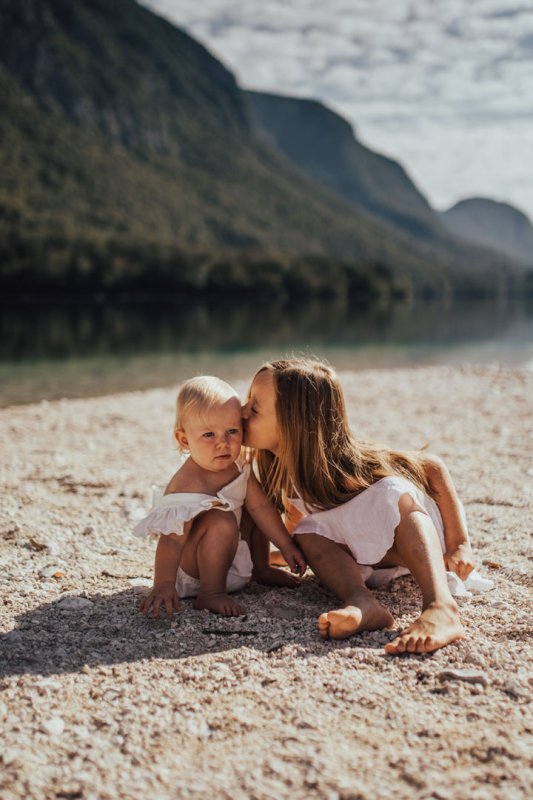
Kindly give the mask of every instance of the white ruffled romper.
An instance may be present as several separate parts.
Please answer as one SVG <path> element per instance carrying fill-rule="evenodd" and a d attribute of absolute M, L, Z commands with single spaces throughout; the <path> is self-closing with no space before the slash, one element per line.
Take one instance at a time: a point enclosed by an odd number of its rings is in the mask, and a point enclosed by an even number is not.
<path fill-rule="evenodd" d="M 251 467 L 237 459 L 236 464 L 239 469 L 239 475 L 224 487 L 214 496 L 201 493 L 173 493 L 165 495 L 159 490 L 154 492 L 152 509 L 148 515 L 135 526 L 133 535 L 140 538 L 159 538 L 159 534 L 168 535 L 172 533 L 183 536 L 185 523 L 193 519 L 200 514 L 213 508 L 234 513 L 239 526 Z M 226 592 L 235 592 L 246 586 L 251 577 L 253 565 L 248 544 L 240 538 L 235 556 L 227 575 Z M 181 598 L 196 596 L 200 589 L 200 580 L 187 574 L 182 568 L 178 567 L 176 582 L 176 590 Z"/>
<path fill-rule="evenodd" d="M 309 513 L 301 499 L 292 497 L 289 502 L 307 516 L 294 528 L 293 535 L 304 533 L 315 533 L 347 546 L 362 569 L 364 579 L 369 586 L 375 587 L 380 586 L 395 578 L 410 573 L 405 567 L 373 569 L 373 565 L 378 564 L 394 543 L 395 531 L 400 521 L 399 501 L 402 495 L 407 494 L 411 496 L 421 511 L 430 517 L 436 529 L 443 553 L 445 549 L 444 530 L 440 512 L 435 501 L 409 480 L 399 476 L 390 476 L 380 480 L 347 502 L 331 509 Z M 493 587 L 493 583 L 473 571 L 464 583 L 455 573 L 446 572 L 451 593 L 458 596 L 468 595 L 470 591 L 482 591 Z"/>

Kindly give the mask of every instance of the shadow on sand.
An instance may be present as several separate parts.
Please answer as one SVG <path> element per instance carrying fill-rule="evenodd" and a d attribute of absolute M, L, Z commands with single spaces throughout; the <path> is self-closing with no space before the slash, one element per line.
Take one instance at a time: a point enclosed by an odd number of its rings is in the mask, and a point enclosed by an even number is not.
<path fill-rule="evenodd" d="M 75 610 L 65 610 L 61 605 L 69 594 L 19 615 L 15 629 L 0 636 L 0 677 L 29 673 L 46 675 L 77 672 L 83 669 L 154 659 L 182 659 L 206 654 L 221 653 L 243 647 L 272 655 L 291 645 L 291 657 L 326 656 L 332 648 L 369 649 L 383 651 L 383 645 L 395 635 L 392 631 L 380 631 L 337 642 L 324 642 L 319 638 L 316 627 L 317 616 L 323 609 L 335 607 L 336 600 L 312 579 L 306 579 L 298 590 L 274 589 L 253 585 L 243 595 L 244 604 L 254 607 L 254 613 L 242 617 L 226 618 L 193 609 L 191 600 L 182 600 L 182 609 L 172 619 L 147 617 L 138 612 L 139 596 L 132 588 L 111 594 L 83 594 L 86 607 Z"/>

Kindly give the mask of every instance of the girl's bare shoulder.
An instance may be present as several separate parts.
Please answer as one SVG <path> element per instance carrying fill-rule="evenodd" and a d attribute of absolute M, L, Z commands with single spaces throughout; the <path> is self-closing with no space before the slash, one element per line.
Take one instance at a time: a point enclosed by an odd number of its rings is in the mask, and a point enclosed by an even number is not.
<path fill-rule="evenodd" d="M 442 470 L 445 464 L 442 458 L 434 453 L 424 449 L 416 451 L 407 451 L 406 454 L 414 460 L 417 460 L 424 469 L 435 470 Z"/>

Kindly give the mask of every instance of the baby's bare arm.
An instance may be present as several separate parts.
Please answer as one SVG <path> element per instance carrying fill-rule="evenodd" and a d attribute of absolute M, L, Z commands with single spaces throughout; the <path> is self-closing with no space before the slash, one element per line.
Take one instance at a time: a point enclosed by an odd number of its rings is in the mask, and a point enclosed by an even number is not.
<path fill-rule="evenodd" d="M 181 557 L 184 537 L 173 533 L 166 535 L 160 535 L 156 549 L 154 573 L 154 584 L 169 581 L 175 582 L 178 569 Z"/>
<path fill-rule="evenodd" d="M 181 557 L 184 537 L 180 537 L 175 534 L 160 535 L 156 550 L 154 573 L 154 584 L 151 591 L 143 601 L 140 608 L 143 613 L 147 613 L 152 606 L 154 616 L 158 616 L 160 608 L 164 604 L 168 617 L 172 616 L 173 610 L 179 610 L 179 599 L 175 586 L 176 577 Z"/>

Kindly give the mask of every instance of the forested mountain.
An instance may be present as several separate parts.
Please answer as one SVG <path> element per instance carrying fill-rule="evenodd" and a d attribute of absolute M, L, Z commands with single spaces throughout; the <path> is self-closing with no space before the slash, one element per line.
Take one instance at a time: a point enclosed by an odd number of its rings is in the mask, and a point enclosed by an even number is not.
<path fill-rule="evenodd" d="M 453 234 L 468 241 L 494 250 L 533 266 L 533 226 L 529 218 L 522 212 L 509 204 L 485 198 L 470 198 L 461 201 L 441 214 L 442 221 Z"/>
<path fill-rule="evenodd" d="M 230 74 L 206 49 L 183 32 L 131 0 L 2 0 L 0 7 L 0 258 L 4 288 L 148 289 L 217 290 L 289 289 L 293 295 L 307 284 L 311 291 L 356 291 L 372 282 L 440 292 L 453 286 L 474 291 L 518 274 L 515 267 L 469 246 L 439 242 L 432 235 L 433 213 L 414 189 L 407 217 L 419 220 L 420 240 L 399 229 L 402 200 L 390 200 L 396 216 L 394 229 L 355 205 L 336 186 L 320 185 L 257 132 L 249 99 Z M 368 197 L 374 197 L 370 174 L 364 181 Z M 387 183 L 386 175 L 375 182 Z"/>

